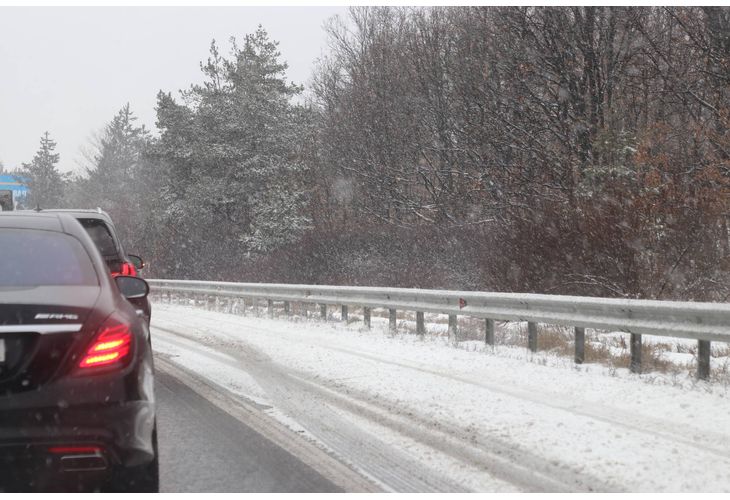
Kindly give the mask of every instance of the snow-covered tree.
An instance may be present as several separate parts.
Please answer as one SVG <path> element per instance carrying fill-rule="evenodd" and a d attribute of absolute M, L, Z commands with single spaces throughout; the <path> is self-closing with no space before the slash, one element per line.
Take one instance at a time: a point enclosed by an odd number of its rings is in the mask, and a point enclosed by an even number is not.
<path fill-rule="evenodd" d="M 40 141 L 40 147 L 31 162 L 23 164 L 19 174 L 27 179 L 29 194 L 28 200 L 31 207 L 52 208 L 58 207 L 62 200 L 64 184 L 63 177 L 56 167 L 60 157 L 59 154 L 54 152 L 56 147 L 56 142 L 51 139 L 49 134 L 46 130 Z"/>
<path fill-rule="evenodd" d="M 260 26 L 256 32 L 245 36 L 242 47 L 232 37 L 230 58 L 223 57 L 214 41 L 211 46 L 209 60 L 200 67 L 207 80 L 182 93 L 182 104 L 165 92 L 158 95 L 158 125 L 162 133 L 153 155 L 169 167 L 169 182 L 162 194 L 168 202 L 165 215 L 171 232 L 171 240 L 181 245 L 194 245 L 199 260 L 215 251 L 219 259 L 222 247 L 229 250 L 228 258 L 233 262 L 240 261 L 241 255 L 264 252 L 295 240 L 308 222 L 302 211 L 306 197 L 300 181 L 304 167 L 301 157 L 303 131 L 308 121 L 308 110 L 292 102 L 302 91 L 302 87 L 286 81 L 287 64 L 281 61 L 277 42 L 271 41 L 265 30 Z"/>
<path fill-rule="evenodd" d="M 125 104 L 106 126 L 99 136 L 94 139 L 86 154 L 87 160 L 84 173 L 73 181 L 68 190 L 66 204 L 78 208 L 92 208 L 99 207 L 110 213 L 122 237 L 133 250 L 148 237 L 141 235 L 138 229 L 141 223 L 146 217 L 146 201 L 155 196 L 148 176 L 154 175 L 154 165 L 146 163 L 145 151 L 151 139 L 148 130 L 143 126 L 136 126 L 136 118 L 129 104 Z"/>
<path fill-rule="evenodd" d="M 149 139 L 149 134 L 144 126 L 135 126 L 136 118 L 127 103 L 105 128 L 94 157 L 94 164 L 87 169 L 90 191 L 88 195 L 94 201 L 98 203 L 113 203 L 118 204 L 122 202 L 117 195 L 119 189 L 124 187 L 134 176 L 138 167 L 143 150 Z"/>

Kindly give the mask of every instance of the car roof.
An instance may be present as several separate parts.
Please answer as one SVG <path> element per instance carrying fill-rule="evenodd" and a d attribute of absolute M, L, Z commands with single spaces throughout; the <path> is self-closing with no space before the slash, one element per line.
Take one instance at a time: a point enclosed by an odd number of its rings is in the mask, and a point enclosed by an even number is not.
<path fill-rule="evenodd" d="M 9 212 L 4 213 L 43 215 L 45 214 L 50 216 L 57 215 L 61 215 L 75 219 L 91 219 L 101 221 L 106 225 L 108 229 L 116 250 L 116 258 L 123 260 L 127 260 L 128 258 L 123 245 L 116 232 L 116 229 L 110 216 L 99 208 L 95 210 L 91 209 L 55 209 L 25 210 Z M 110 254 L 104 258 L 112 255 Z"/>
<path fill-rule="evenodd" d="M 60 232 L 72 235 L 78 239 L 85 239 L 86 232 L 78 221 L 71 214 L 61 213 L 39 213 L 31 211 L 6 211 L 0 213 L 0 228 L 27 229 L 31 229 Z"/>
<path fill-rule="evenodd" d="M 78 219 L 88 219 L 102 221 L 107 227 L 114 244 L 116 251 L 116 257 L 122 260 L 128 260 L 126 251 L 118 235 L 114 224 L 110 216 L 105 212 L 99 208 L 95 209 L 45 209 L 28 211 L 33 213 L 62 214 L 66 214 Z"/>
<path fill-rule="evenodd" d="M 65 232 L 62 220 L 57 214 L 43 214 L 28 212 L 8 211 L 10 212 L 0 212 L 0 227 L 7 228 L 19 228 L 34 229 L 61 232 Z"/>
<path fill-rule="evenodd" d="M 111 217 L 99 208 L 100 209 L 42 209 L 37 213 L 67 213 L 77 218 L 100 219 L 105 221 L 111 223 Z"/>

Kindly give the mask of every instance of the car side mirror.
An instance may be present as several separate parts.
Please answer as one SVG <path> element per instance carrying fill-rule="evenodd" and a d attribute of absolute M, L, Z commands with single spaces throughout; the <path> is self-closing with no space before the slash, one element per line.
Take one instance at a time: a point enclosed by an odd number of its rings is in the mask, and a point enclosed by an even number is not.
<path fill-rule="evenodd" d="M 142 258 L 136 255 L 133 255 L 129 254 L 128 257 L 136 269 L 140 270 L 144 268 L 145 264 Z"/>
<path fill-rule="evenodd" d="M 115 280 L 118 288 L 124 297 L 128 299 L 134 299 L 143 298 L 147 296 L 149 292 L 149 286 L 146 281 L 140 278 L 129 276 L 116 276 Z"/>

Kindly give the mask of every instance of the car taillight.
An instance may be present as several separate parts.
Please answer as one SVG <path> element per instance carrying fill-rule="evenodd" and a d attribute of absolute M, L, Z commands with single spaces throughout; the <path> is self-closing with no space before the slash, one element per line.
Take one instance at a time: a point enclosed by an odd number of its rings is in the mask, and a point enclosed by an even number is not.
<path fill-rule="evenodd" d="M 117 320 L 109 319 L 104 323 L 83 357 L 77 366 L 77 369 L 82 370 L 99 367 L 111 367 L 115 365 L 123 365 L 127 357 L 131 350 L 133 335 L 128 325 L 115 321 Z"/>
<path fill-rule="evenodd" d="M 121 265 L 120 272 L 112 272 L 111 274 L 113 278 L 117 276 L 130 276 L 137 277 L 137 271 L 135 267 L 131 264 L 124 261 Z"/>

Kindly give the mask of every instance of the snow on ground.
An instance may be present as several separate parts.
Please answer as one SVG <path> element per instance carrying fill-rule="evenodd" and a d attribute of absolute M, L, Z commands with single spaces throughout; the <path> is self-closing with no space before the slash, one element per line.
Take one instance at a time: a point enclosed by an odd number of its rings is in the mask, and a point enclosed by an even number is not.
<path fill-rule="evenodd" d="M 476 491 L 730 491 L 730 391 L 726 384 L 699 382 L 688 376 L 652 374 L 639 375 L 597 364 L 574 365 L 571 359 L 510 346 L 486 347 L 479 341 L 460 342 L 457 349 L 446 337 L 387 333 L 387 320 L 373 318 L 373 330 L 364 330 L 359 323 L 351 325 L 242 316 L 156 302 L 153 315 L 153 345 L 159 353 L 250 400 L 279 412 L 294 427 L 298 426 L 375 479 L 395 490 L 453 489 L 457 486 Z M 444 477 L 430 482 L 425 472 L 421 482 L 388 476 L 388 467 L 396 469 L 399 462 L 414 478 L 423 469 Z M 384 457 L 380 469 L 372 465 L 379 460 L 381 448 Z"/>

